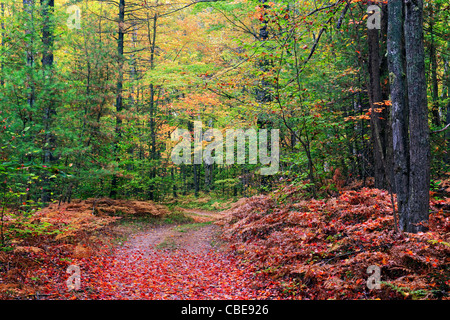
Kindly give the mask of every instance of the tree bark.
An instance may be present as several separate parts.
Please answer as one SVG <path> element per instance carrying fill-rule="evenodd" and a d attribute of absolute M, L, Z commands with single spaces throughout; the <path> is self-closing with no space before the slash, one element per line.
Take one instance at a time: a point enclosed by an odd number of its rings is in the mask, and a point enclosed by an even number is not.
<path fill-rule="evenodd" d="M 441 125 L 439 110 L 439 90 L 437 72 L 438 64 L 437 66 L 436 45 L 433 32 L 434 32 L 434 14 L 433 12 L 434 8 L 431 8 L 430 25 L 430 37 L 431 35 L 430 50 L 431 75 L 432 93 L 432 122 L 434 126 L 438 127 L 442 126 Z"/>
<path fill-rule="evenodd" d="M 114 145 L 114 154 L 117 162 L 119 160 L 118 151 L 118 144 L 121 138 L 121 132 L 122 120 L 120 114 L 122 110 L 123 106 L 122 94 L 123 88 L 123 65 L 124 43 L 124 29 L 125 7 L 125 0 L 120 0 L 119 3 L 118 26 L 118 45 L 117 49 L 118 69 L 118 77 L 116 85 L 116 101 L 115 105 L 116 111 L 116 116 L 115 133 L 116 135 Z M 116 174 L 113 174 L 111 185 L 110 197 L 114 199 L 117 195 L 117 190 L 118 178 Z"/>
<path fill-rule="evenodd" d="M 445 99 L 450 97 L 450 59 L 447 55 L 447 57 L 444 57 L 444 61 L 445 87 L 446 87 L 445 94 L 443 94 L 443 98 Z M 444 156 L 444 161 L 448 168 L 449 165 L 450 167 L 450 130 L 447 129 L 446 133 L 445 134 L 445 139 L 444 146 L 446 146 L 446 153 Z M 446 108 L 446 125 L 449 125 L 450 121 L 450 101 L 448 101 Z M 450 39 L 447 43 L 447 50 L 450 50 Z"/>
<path fill-rule="evenodd" d="M 152 160 L 157 158 L 156 141 L 156 122 L 155 117 L 156 113 L 155 92 L 155 88 L 153 84 L 150 84 L 150 123 L 149 121 L 150 126 L 151 146 L 151 158 Z M 156 46 L 156 42 L 157 22 L 158 16 L 156 13 L 151 19 L 148 13 L 147 16 L 147 20 L 148 40 L 150 44 L 150 70 L 153 70 L 155 65 L 154 60 Z M 153 25 L 150 29 L 150 21 L 153 20 Z"/>
<path fill-rule="evenodd" d="M 447 129 L 445 139 L 446 139 L 446 143 L 445 145 L 447 146 L 446 149 L 447 152 L 445 156 L 445 162 L 449 167 L 450 163 L 450 130 Z M 446 125 L 449 125 L 450 123 L 450 101 L 449 101 L 446 108 Z M 450 90 L 450 86 L 448 88 L 447 90 Z"/>
<path fill-rule="evenodd" d="M 33 44 L 33 40 L 31 36 L 30 42 L 26 44 L 26 64 L 30 71 L 27 74 L 27 83 L 26 87 L 30 90 L 30 92 L 27 97 L 27 103 L 31 111 L 33 109 L 35 96 L 34 95 L 35 89 L 33 77 L 33 71 L 32 71 L 34 63 Z M 24 12 L 26 12 L 29 16 L 25 22 L 26 29 L 24 34 L 28 35 L 31 34 L 34 27 L 34 0 L 23 0 L 23 6 Z M 24 122 L 28 120 L 25 116 Z"/>
<path fill-rule="evenodd" d="M 4 41 L 5 33 L 4 35 L 5 27 L 4 21 L 5 13 L 4 3 L 3 0 L 0 4 L 1 22 L 0 26 L 1 32 L 1 44 L 0 44 L 3 49 L 4 46 Z M 4 87 L 4 65 L 3 60 L 0 65 L 0 74 L 1 72 L 0 79 L 0 86 Z"/>
<path fill-rule="evenodd" d="M 403 219 L 400 226 L 404 231 L 416 233 L 427 229 L 420 223 L 428 221 L 429 213 L 430 158 L 430 149 L 428 119 L 427 96 L 427 90 L 425 73 L 424 52 L 423 17 L 423 0 L 405 0 L 405 26 L 404 30 L 405 36 L 407 87 L 409 107 L 410 156 L 409 192 L 408 213 Z"/>
<path fill-rule="evenodd" d="M 269 92 L 268 88 L 270 84 L 264 78 L 261 80 L 259 88 L 256 89 L 256 101 L 263 103 L 269 102 L 272 100 Z M 268 19 L 267 14 L 264 13 L 261 26 L 259 32 L 259 41 L 265 42 L 269 38 L 269 33 L 267 29 L 268 27 Z M 269 60 L 265 58 L 261 58 L 258 63 L 258 67 L 259 67 L 261 71 L 266 72 L 270 69 Z M 259 0 L 262 4 L 264 9 L 268 9 L 269 5 L 266 4 L 267 0 Z"/>
<path fill-rule="evenodd" d="M 43 49 L 42 60 L 43 74 L 45 75 L 44 80 L 48 77 L 51 82 L 52 76 L 52 70 L 54 57 L 53 54 L 53 33 L 51 23 L 51 18 L 53 14 L 54 0 L 41 0 L 42 12 L 44 18 L 44 22 L 42 30 L 42 35 Z M 55 146 L 54 145 L 55 136 L 51 133 L 51 121 L 52 115 L 54 115 L 56 111 L 54 107 L 54 102 L 52 99 L 53 94 L 50 92 L 50 98 L 46 104 L 44 110 L 44 117 L 43 119 L 45 135 L 44 144 L 44 163 L 51 163 L 54 159 L 52 150 Z"/>
<path fill-rule="evenodd" d="M 43 87 L 51 87 L 51 83 L 53 78 L 53 63 L 54 59 L 53 50 L 53 41 L 54 43 L 53 32 L 52 19 L 54 7 L 54 0 L 41 0 L 40 2 L 42 9 L 43 20 L 42 35 L 43 50 L 42 55 L 42 62 L 43 78 L 44 82 L 48 79 L 48 83 Z M 54 156 L 54 151 L 56 147 L 56 138 L 52 131 L 52 118 L 56 113 L 54 99 L 53 101 L 54 92 L 48 92 L 49 98 L 44 108 L 43 122 L 44 128 L 43 164 L 51 165 L 56 159 Z M 50 180 L 49 182 L 46 172 L 43 175 L 43 186 L 41 199 L 43 203 L 51 200 Z"/>
<path fill-rule="evenodd" d="M 373 147 L 374 174 L 375 184 L 375 188 L 386 189 L 387 185 L 385 178 L 385 169 L 383 163 L 385 145 L 382 130 L 382 124 L 380 118 L 380 113 L 375 110 L 382 107 L 383 99 L 381 85 L 380 63 L 381 63 L 379 51 L 379 37 L 377 29 L 368 29 L 367 33 L 369 58 L 368 60 L 369 66 L 369 88 L 368 88 L 370 99 L 369 98 L 371 109 L 371 135 Z"/>
<path fill-rule="evenodd" d="M 198 197 L 199 195 L 199 191 L 200 187 L 199 185 L 200 179 L 199 175 L 200 175 L 199 169 L 200 171 L 200 165 L 198 164 L 193 164 L 193 169 L 194 187 L 194 191 L 195 197 Z"/>
<path fill-rule="evenodd" d="M 388 4 L 388 12 L 389 18 L 387 43 L 389 75 L 391 96 L 392 112 L 393 149 L 394 155 L 394 179 L 395 185 L 394 189 L 397 194 L 398 209 L 400 220 L 404 220 L 407 215 L 409 191 L 409 152 L 408 129 L 408 106 L 406 98 L 406 86 L 403 53 L 404 53 L 403 34 L 403 23 L 404 19 L 403 8 L 403 0 L 391 0 Z M 406 223 L 401 222 L 402 226 Z"/>

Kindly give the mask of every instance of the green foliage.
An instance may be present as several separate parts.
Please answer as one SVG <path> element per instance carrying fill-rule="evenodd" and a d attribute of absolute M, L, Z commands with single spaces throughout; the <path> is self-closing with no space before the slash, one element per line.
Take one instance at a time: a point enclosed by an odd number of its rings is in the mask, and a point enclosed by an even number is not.
<path fill-rule="evenodd" d="M 17 215 L 13 214 L 9 214 L 9 218 L 13 221 L 10 225 L 9 229 L 10 237 L 18 238 L 33 238 L 35 239 L 39 237 L 46 236 L 54 235 L 63 232 L 48 222 L 37 222 L 33 219 L 31 215 L 21 214 Z"/>
<path fill-rule="evenodd" d="M 136 30 L 127 28 L 123 61 L 117 58 L 117 23 L 108 17 L 117 16 L 117 7 L 111 3 L 90 1 L 78 4 L 82 9 L 82 29 L 67 29 L 65 8 L 58 3 L 52 14 L 46 16 L 40 2 L 34 2 L 32 16 L 21 1 L 6 0 L 1 20 L 5 26 L 0 47 L 0 161 L 27 168 L 19 171 L 0 166 L 0 185 L 7 178 L 2 192 L 12 187 L 14 206 L 28 211 L 44 202 L 107 196 L 165 201 L 197 190 L 209 192 L 216 198 L 246 196 L 278 188 L 279 184 L 290 183 L 301 187 L 308 196 L 319 197 L 339 190 L 339 183 L 331 180 L 338 168 L 342 181 L 365 180 L 373 174 L 371 131 L 368 118 L 367 67 L 364 62 L 368 53 L 363 7 L 355 2 L 342 20 L 340 29 L 335 28 L 345 3 L 332 4 L 328 1 L 294 3 L 289 1 L 266 2 L 265 9 L 260 0 L 203 2 L 181 9 L 180 4 L 171 3 L 154 11 L 160 15 L 153 30 L 153 18 L 145 6 L 136 7 L 134 2 L 126 4 L 125 11 L 136 15 Z M 172 163 L 170 133 L 178 127 L 192 130 L 193 120 L 202 120 L 205 126 L 223 129 L 231 128 L 280 129 L 280 171 L 272 177 L 260 177 L 257 165 L 215 165 L 208 171 L 203 164 L 198 167 L 194 178 L 193 166 L 177 166 Z M 448 40 L 444 33 L 449 10 L 437 10 L 446 4 L 441 0 L 426 4 L 425 25 L 433 22 L 434 34 L 425 29 L 427 71 L 432 78 L 432 43 L 437 51 L 438 99 L 442 119 L 449 99 Z M 441 133 L 432 136 L 432 174 L 441 178 L 448 170 L 448 137 Z M 42 32 L 46 22 L 53 36 L 53 47 L 47 49 Z M 49 50 L 54 54 L 54 64 L 43 67 L 42 55 Z M 262 90 L 270 98 L 262 104 L 256 97 Z M 123 109 L 116 110 L 119 86 Z M 264 41 L 259 39 L 264 26 L 269 37 Z M 429 100 L 435 99 L 431 81 L 429 82 Z M 431 130 L 443 129 L 432 124 Z"/>

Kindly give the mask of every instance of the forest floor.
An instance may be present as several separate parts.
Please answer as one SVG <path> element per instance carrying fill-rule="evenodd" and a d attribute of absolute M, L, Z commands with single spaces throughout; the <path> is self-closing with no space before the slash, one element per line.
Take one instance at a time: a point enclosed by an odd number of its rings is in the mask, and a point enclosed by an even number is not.
<path fill-rule="evenodd" d="M 450 197 L 446 195 L 432 200 L 428 232 L 416 234 L 397 234 L 394 229 L 390 197 L 386 191 L 366 188 L 343 191 L 336 196 L 321 200 L 305 199 L 300 188 L 286 187 L 271 194 L 244 198 L 233 204 L 230 209 L 219 212 L 191 208 L 167 207 L 147 201 L 99 199 L 76 200 L 69 204 L 53 204 L 30 215 L 6 214 L 4 229 L 7 242 L 0 250 L 0 299 L 81 299 L 104 300 L 127 299 L 194 299 L 198 300 L 229 299 L 447 299 L 450 283 Z M 370 278 L 367 269 L 376 266 L 381 270 L 380 289 L 368 289 Z M 76 278 L 81 280 L 78 288 L 70 291 L 70 284 L 77 284 Z"/>
<path fill-rule="evenodd" d="M 129 234 L 126 241 L 115 249 L 112 255 L 100 255 L 81 261 L 84 289 L 78 292 L 64 293 L 62 297 L 84 299 L 245 299 L 276 298 L 275 290 L 264 288 L 256 281 L 253 271 L 243 267 L 236 258 L 226 252 L 217 237 L 218 227 L 212 223 L 223 215 L 218 213 L 192 209 L 180 209 L 195 222 L 178 225 L 163 225 L 151 226 L 139 232 Z M 60 292 L 67 292 L 63 288 L 59 288 Z"/>
<path fill-rule="evenodd" d="M 186 222 L 182 223 L 135 219 L 130 222 L 114 223 L 109 231 L 101 230 L 102 240 L 96 239 L 96 243 L 110 241 L 103 246 L 96 246 L 92 243 L 81 242 L 68 251 L 66 245 L 38 246 L 20 246 L 22 251 L 16 249 L 10 253 L 10 261 L 14 264 L 13 257 L 21 267 L 11 269 L 0 283 L 0 296 L 4 299 L 98 299 L 104 300 L 125 299 L 265 299 L 276 299 L 278 295 L 277 291 L 259 277 L 255 277 L 255 270 L 246 266 L 234 255 L 226 250 L 226 244 L 218 238 L 219 227 L 213 223 L 222 217 L 221 213 L 202 210 L 177 208 L 177 212 L 182 213 Z M 65 272 L 71 264 L 79 267 L 80 283 L 78 290 L 69 290 L 67 281 L 71 274 Z M 80 211 L 80 206 L 75 205 L 75 209 Z M 43 247 L 48 248 L 44 253 Z"/>

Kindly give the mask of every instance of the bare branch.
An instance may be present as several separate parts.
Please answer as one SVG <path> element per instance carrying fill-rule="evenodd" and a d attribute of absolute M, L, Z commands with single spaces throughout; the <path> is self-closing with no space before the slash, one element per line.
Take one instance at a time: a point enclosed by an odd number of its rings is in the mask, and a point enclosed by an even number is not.
<path fill-rule="evenodd" d="M 443 128 L 439 130 L 433 131 L 432 130 L 431 134 L 434 134 L 442 132 L 448 129 L 449 127 L 450 129 L 450 123 L 448 124 Z"/>

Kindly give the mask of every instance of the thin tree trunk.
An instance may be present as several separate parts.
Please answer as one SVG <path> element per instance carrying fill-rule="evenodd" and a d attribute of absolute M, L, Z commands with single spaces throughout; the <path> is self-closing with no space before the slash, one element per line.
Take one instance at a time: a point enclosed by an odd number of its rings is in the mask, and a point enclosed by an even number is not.
<path fill-rule="evenodd" d="M 256 89 L 256 101 L 263 103 L 269 102 L 272 100 L 269 92 L 268 91 L 269 83 L 263 78 L 260 83 L 260 87 Z M 261 26 L 259 32 L 259 41 L 265 42 L 269 38 L 268 25 L 268 18 L 265 12 L 262 19 Z M 270 70 L 269 60 L 265 58 L 261 58 L 258 63 L 258 67 L 259 67 L 261 71 L 266 72 Z M 263 5 L 264 9 L 268 9 L 269 5 L 266 4 L 268 0 L 259 0 Z"/>
<path fill-rule="evenodd" d="M 156 114 L 155 91 L 154 85 L 150 83 L 150 125 L 151 151 L 151 159 L 157 159 L 156 140 L 156 123 L 155 118 Z M 153 70 L 155 65 L 154 58 L 155 55 L 156 41 L 157 23 L 158 17 L 156 13 L 151 20 L 147 13 L 147 22 L 148 36 L 148 40 L 150 44 L 150 70 Z M 153 20 L 153 25 L 150 30 L 150 21 Z"/>
<path fill-rule="evenodd" d="M 450 130 L 447 129 L 446 133 L 445 138 L 446 151 L 445 160 L 444 160 L 448 167 L 449 165 L 450 167 Z M 450 100 L 447 104 L 446 111 L 446 125 L 450 125 Z M 447 74 L 447 96 L 450 97 L 450 74 Z"/>
<path fill-rule="evenodd" d="M 115 131 L 116 135 L 114 145 L 114 152 L 117 162 L 119 159 L 119 155 L 118 144 L 121 138 L 121 134 L 122 120 L 120 114 L 122 110 L 123 106 L 123 101 L 122 96 L 123 92 L 123 70 L 124 38 L 124 29 L 125 7 L 125 0 L 120 0 L 119 3 L 118 26 L 119 24 L 118 33 L 118 45 L 117 49 L 118 67 L 118 78 L 116 86 L 116 101 L 115 105 L 116 111 L 116 118 Z M 114 199 L 117 195 L 117 190 L 118 178 L 115 173 L 112 178 L 111 185 L 110 197 Z"/>
<path fill-rule="evenodd" d="M 53 30 L 52 21 L 54 6 L 54 0 L 41 0 L 42 13 L 43 17 L 42 39 L 43 47 L 42 61 L 43 77 L 44 81 L 48 79 L 47 87 L 51 87 L 51 83 L 53 78 L 53 63 L 54 59 L 53 52 Z M 53 101 L 54 92 L 48 92 L 48 98 L 45 103 L 43 120 L 44 130 L 44 139 L 43 152 L 44 154 L 43 163 L 50 165 L 56 160 L 53 153 L 56 147 L 56 138 L 52 132 L 52 123 L 53 117 L 56 113 L 54 99 Z M 44 174 L 43 183 L 42 202 L 46 202 L 51 201 L 49 181 L 46 174 Z"/>
<path fill-rule="evenodd" d="M 193 164 L 193 167 L 194 183 L 195 197 L 198 197 L 199 195 L 199 173 L 200 165 L 198 164 Z"/>
<path fill-rule="evenodd" d="M 171 167 L 171 171 L 172 185 L 172 193 L 174 198 L 175 198 L 179 197 L 177 195 L 177 187 L 175 182 L 174 167 Z"/>
<path fill-rule="evenodd" d="M 445 156 L 445 162 L 449 167 L 450 163 L 450 130 L 447 129 L 445 138 L 446 140 L 446 150 L 447 152 Z M 450 123 L 450 101 L 449 101 L 446 108 L 446 125 L 449 125 Z M 450 90 L 449 88 L 448 90 Z"/>
<path fill-rule="evenodd" d="M 431 74 L 432 88 L 432 123 L 438 128 L 441 124 L 439 110 L 439 90 L 437 72 L 438 65 L 437 64 L 436 49 L 436 45 L 433 32 L 434 24 L 434 17 L 433 8 L 431 8 L 430 27 L 430 34 L 431 38 L 430 49 Z"/>
<path fill-rule="evenodd" d="M 150 97 L 149 101 L 150 107 L 149 114 L 150 118 L 149 122 L 150 128 L 150 159 L 153 160 L 157 159 L 156 138 L 156 122 L 155 118 L 156 114 L 155 91 L 154 84 L 150 84 Z M 156 13 L 151 19 L 148 12 L 147 14 L 147 31 L 148 39 L 150 46 L 150 70 L 154 70 L 154 59 L 155 53 L 156 43 L 157 21 L 158 17 Z M 151 200 L 154 200 L 155 195 L 154 191 L 154 183 L 153 181 L 149 187 L 149 196 Z M 150 178 L 153 179 L 156 175 L 156 171 L 154 167 L 150 172 Z M 150 23 L 153 19 L 153 25 L 154 26 L 150 27 Z"/>
<path fill-rule="evenodd" d="M 5 33 L 4 35 L 5 27 L 4 23 L 5 13 L 4 4 L 3 0 L 0 4 L 1 20 L 1 27 L 0 25 L 1 31 L 1 46 L 3 49 L 4 45 L 4 39 Z M 4 86 L 4 64 L 2 60 L 0 67 L 0 73 L 1 71 L 0 80 L 0 85 L 3 86 Z"/>
<path fill-rule="evenodd" d="M 27 73 L 27 85 L 26 87 L 30 89 L 30 93 L 28 94 L 27 101 L 30 110 L 32 110 L 34 103 L 34 91 L 35 89 L 33 79 L 33 71 L 32 71 L 34 63 L 33 46 L 33 40 L 31 36 L 29 44 L 28 42 L 26 46 L 27 47 L 26 52 L 26 64 L 29 69 L 29 73 Z M 34 28 L 34 0 L 23 0 L 23 5 L 24 11 L 29 15 L 25 23 L 26 28 L 25 33 L 27 35 L 32 35 Z M 26 121 L 26 119 L 23 120 Z"/>
<path fill-rule="evenodd" d="M 382 124 L 381 131 L 383 135 L 384 147 L 385 165 L 384 163 L 387 186 L 390 190 L 391 194 L 395 192 L 394 172 L 393 169 L 394 166 L 392 128 L 392 108 L 389 104 L 385 104 L 381 115 L 384 120 L 380 120 Z M 382 8 L 381 30 L 381 34 L 380 38 L 381 42 L 381 52 L 380 56 L 381 60 L 380 71 L 380 77 L 382 94 L 383 100 L 389 100 L 390 89 L 388 81 L 389 77 L 387 46 L 387 31 L 389 22 L 388 7 L 386 2 L 385 4 L 381 4 Z"/>
<path fill-rule="evenodd" d="M 382 108 L 383 99 L 381 87 L 380 62 L 379 45 L 379 37 L 377 29 L 368 29 L 367 34 L 369 53 L 369 85 L 368 90 L 369 92 L 371 112 L 371 133 L 373 148 L 374 174 L 375 184 L 375 188 L 385 189 L 387 185 L 385 178 L 385 170 L 382 159 L 384 156 L 384 152 L 385 144 L 382 135 L 382 126 L 380 118 L 380 113 L 375 110 Z"/>
<path fill-rule="evenodd" d="M 445 84 L 446 90 L 444 91 L 443 98 L 445 99 L 450 97 L 450 59 L 447 55 L 447 57 L 444 57 L 445 61 L 444 64 Z M 446 146 L 446 153 L 444 157 L 444 161 L 448 168 L 449 165 L 450 167 L 450 130 L 447 129 L 445 136 L 445 140 L 444 146 Z M 450 122 L 450 100 L 447 104 L 446 109 L 446 124 L 447 126 Z M 450 50 L 450 39 L 447 43 L 447 50 Z"/>

